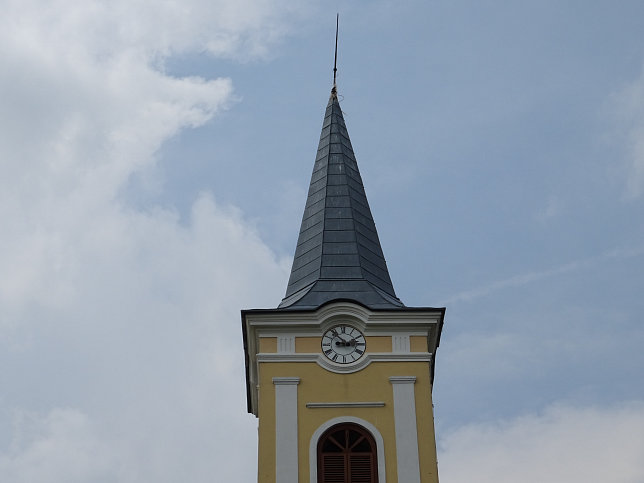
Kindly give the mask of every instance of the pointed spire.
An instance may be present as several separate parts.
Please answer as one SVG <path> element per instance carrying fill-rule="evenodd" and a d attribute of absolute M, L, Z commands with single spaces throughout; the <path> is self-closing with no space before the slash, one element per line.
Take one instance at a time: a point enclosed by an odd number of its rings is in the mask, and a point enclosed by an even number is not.
<path fill-rule="evenodd" d="M 299 309 L 314 309 L 331 300 L 352 300 L 371 308 L 403 308 L 402 302 L 397 298 L 391 281 L 342 113 L 334 85 L 327 107 L 291 273 L 285 296 L 278 308 Z"/>

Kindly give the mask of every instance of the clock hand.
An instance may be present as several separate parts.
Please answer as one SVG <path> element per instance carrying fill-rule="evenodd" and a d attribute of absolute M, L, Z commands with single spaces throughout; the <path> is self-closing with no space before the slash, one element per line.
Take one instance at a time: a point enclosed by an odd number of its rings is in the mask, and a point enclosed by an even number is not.
<path fill-rule="evenodd" d="M 336 341 L 335 344 L 336 346 L 351 347 L 355 347 L 356 345 L 356 339 L 346 340 L 345 340 L 338 336 L 338 339 L 340 339 L 340 341 Z"/>

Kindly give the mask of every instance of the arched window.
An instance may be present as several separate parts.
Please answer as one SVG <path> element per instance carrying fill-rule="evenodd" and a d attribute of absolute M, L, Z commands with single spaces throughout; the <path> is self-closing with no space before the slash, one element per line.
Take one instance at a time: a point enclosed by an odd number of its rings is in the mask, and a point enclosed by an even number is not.
<path fill-rule="evenodd" d="M 354 423 L 343 423 L 333 426 L 323 433 L 318 442 L 317 450 L 318 456 L 318 483 L 378 483 L 377 468 L 376 446 L 373 436 L 364 428 Z"/>

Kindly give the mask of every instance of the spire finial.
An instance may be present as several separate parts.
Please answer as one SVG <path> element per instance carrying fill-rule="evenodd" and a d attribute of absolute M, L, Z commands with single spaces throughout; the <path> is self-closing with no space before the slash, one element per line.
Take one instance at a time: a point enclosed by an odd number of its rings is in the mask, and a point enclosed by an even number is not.
<path fill-rule="evenodd" d="M 333 84 L 332 93 L 335 94 L 336 92 L 336 85 L 337 63 L 338 41 L 339 16 L 339 13 L 337 13 L 336 18 L 336 25 L 335 48 L 334 65 L 333 72 Z"/>

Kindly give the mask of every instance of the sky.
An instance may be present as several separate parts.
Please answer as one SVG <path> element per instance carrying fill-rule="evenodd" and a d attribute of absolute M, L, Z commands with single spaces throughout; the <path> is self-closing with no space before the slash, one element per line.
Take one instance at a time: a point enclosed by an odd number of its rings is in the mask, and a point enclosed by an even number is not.
<path fill-rule="evenodd" d="M 246 412 L 240 308 L 275 308 L 284 295 L 325 108 L 331 86 L 335 13 L 340 12 L 338 93 L 397 295 L 409 306 L 447 307 L 433 390 L 441 482 L 580 482 L 644 483 L 644 297 L 644 4 L 638 0 L 392 1 L 150 0 L 2 0 L 0 22 L 0 227 L 0 482 L 256 482 L 256 419 Z"/>

